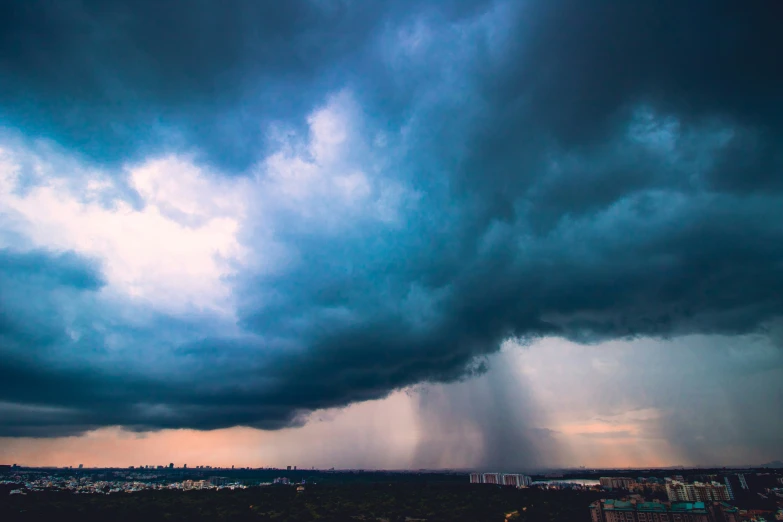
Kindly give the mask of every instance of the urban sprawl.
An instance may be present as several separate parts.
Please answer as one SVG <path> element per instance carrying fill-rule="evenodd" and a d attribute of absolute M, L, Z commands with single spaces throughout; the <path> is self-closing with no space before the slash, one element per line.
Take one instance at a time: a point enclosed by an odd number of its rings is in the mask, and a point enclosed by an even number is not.
<path fill-rule="evenodd" d="M 549 489 L 591 489 L 610 492 L 616 497 L 594 501 L 589 507 L 592 522 L 764 522 L 774 520 L 783 520 L 783 473 L 757 472 L 698 475 L 687 479 L 682 475 L 674 475 L 667 477 L 601 477 L 597 480 L 567 480 L 551 477 L 547 480 L 534 481 L 532 477 L 519 474 L 489 473 L 470 473 L 470 483 L 521 487 L 537 487 Z M 767 503 L 766 509 L 750 506 L 757 498 Z"/>
<path fill-rule="evenodd" d="M 758 522 L 783 521 L 783 469 L 728 470 L 724 468 L 706 473 L 696 470 L 667 476 L 660 470 L 647 470 L 658 476 L 599 476 L 596 470 L 586 471 L 581 478 L 573 473 L 559 474 L 529 475 L 514 473 L 469 473 L 469 482 L 481 486 L 593 491 L 604 497 L 587 506 L 592 522 Z M 77 494 L 117 494 L 153 490 L 216 490 L 278 485 L 294 487 L 301 493 L 305 488 L 305 475 L 312 472 L 289 466 L 285 469 L 215 468 L 204 466 L 174 468 L 173 463 L 166 466 L 144 466 L 108 469 L 60 468 L 24 468 L 14 465 L 0 465 L 0 483 L 10 495 L 27 495 L 42 491 L 65 491 Z M 344 473 L 331 470 L 312 470 L 315 474 Z"/>

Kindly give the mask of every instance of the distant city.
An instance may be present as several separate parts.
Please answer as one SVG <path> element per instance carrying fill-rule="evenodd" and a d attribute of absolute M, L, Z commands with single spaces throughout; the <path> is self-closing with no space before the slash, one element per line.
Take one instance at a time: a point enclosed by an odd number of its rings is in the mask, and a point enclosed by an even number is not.
<path fill-rule="evenodd" d="M 521 490 L 590 492 L 601 496 L 583 507 L 591 522 L 763 522 L 783 519 L 783 468 L 685 470 L 637 470 L 636 477 L 613 470 L 571 470 L 532 474 L 519 473 L 446 471 L 383 471 L 298 469 L 294 464 L 281 468 L 223 468 L 208 466 L 169 465 L 143 465 L 124 468 L 85 468 L 82 464 L 61 468 L 33 468 L 14 465 L 0 465 L 0 491 L 10 495 L 28 496 L 51 491 L 104 495 L 166 490 L 244 490 L 262 487 L 291 487 L 302 494 L 310 484 L 321 483 L 343 484 L 420 481 L 459 485 L 467 483 L 478 488 L 509 488 Z"/>

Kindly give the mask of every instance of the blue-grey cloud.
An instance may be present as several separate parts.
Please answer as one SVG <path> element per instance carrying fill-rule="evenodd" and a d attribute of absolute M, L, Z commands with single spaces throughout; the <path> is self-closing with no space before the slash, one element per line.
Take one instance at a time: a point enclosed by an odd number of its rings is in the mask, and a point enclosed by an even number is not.
<path fill-rule="evenodd" d="M 246 169 L 264 148 L 263 124 L 305 115 L 324 91 L 342 87 L 346 77 L 360 74 L 368 64 L 364 52 L 377 31 L 416 10 L 413 2 L 356 2 L 296 0 L 284 3 L 232 0 L 218 7 L 206 2 L 67 1 L 63 2 L 3 2 L 0 6 L 0 49 L 3 74 L 2 118 L 11 125 L 70 146 L 90 160 L 112 165 L 170 148 L 197 149 L 209 163 L 216 163 L 230 171 Z M 451 2 L 441 11 L 454 18 L 471 13 L 474 2 Z"/>
<path fill-rule="evenodd" d="M 2 122 L 31 139 L 47 137 L 75 155 L 111 166 L 164 152 L 194 150 L 219 172 L 249 177 L 269 149 L 261 129 L 274 120 L 296 127 L 334 90 L 349 89 L 363 117 L 362 134 L 387 136 L 385 147 L 352 150 L 356 160 L 384 163 L 382 180 L 399 182 L 410 200 L 393 224 L 347 211 L 339 226 L 281 210 L 275 240 L 293 254 L 277 272 L 244 268 L 229 280 L 237 305 L 238 329 L 205 317 L 173 317 L 101 300 L 101 274 L 70 255 L 10 254 L 0 259 L 4 281 L 19 297 L 3 301 L 4 361 L 0 367 L 0 401 L 15 404 L 2 428 L 9 435 L 71 432 L 112 423 L 137 428 L 251 426 L 277 428 L 301 422 L 306 411 L 380 397 L 394 389 L 425 381 L 449 381 L 482 369 L 480 359 L 511 337 L 561 336 L 582 342 L 637 336 L 665 337 L 693 333 L 741 334 L 766 328 L 783 315 L 783 213 L 779 52 L 783 37 L 774 25 L 778 3 L 764 1 L 739 7 L 730 2 L 661 2 L 642 7 L 599 1 L 401 3 L 319 2 L 314 0 L 284 4 L 235 1 L 219 7 L 201 3 L 62 2 L 54 5 L 3 3 L 0 71 L 6 86 L 0 99 Z M 241 236 L 254 257 L 264 257 L 266 220 L 245 222 Z M 327 201 L 329 216 L 341 213 L 340 203 Z"/>

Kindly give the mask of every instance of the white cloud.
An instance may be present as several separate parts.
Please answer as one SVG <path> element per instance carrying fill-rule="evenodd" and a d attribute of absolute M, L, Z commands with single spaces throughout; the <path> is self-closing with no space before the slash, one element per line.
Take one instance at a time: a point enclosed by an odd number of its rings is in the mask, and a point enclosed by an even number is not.
<path fill-rule="evenodd" d="M 230 293 L 222 278 L 233 272 L 233 264 L 241 261 L 245 252 L 236 237 L 245 208 L 240 183 L 227 186 L 185 160 L 175 157 L 150 161 L 127 170 L 130 183 L 141 194 L 143 205 L 139 210 L 125 201 L 115 199 L 110 207 L 100 204 L 98 195 L 115 187 L 115 181 L 105 175 L 89 178 L 81 186 L 75 185 L 66 172 L 57 177 L 48 177 L 23 192 L 18 191 L 20 172 L 19 155 L 32 153 L 24 150 L 5 151 L 0 156 L 0 205 L 4 211 L 15 215 L 15 227 L 36 247 L 58 250 L 73 250 L 102 260 L 108 284 L 107 293 L 116 296 L 131 296 L 154 307 L 176 312 L 184 312 L 191 309 L 230 312 Z M 35 162 L 45 162 L 47 158 L 35 158 Z"/>
<path fill-rule="evenodd" d="M 271 270 L 295 257 L 296 245 L 282 244 L 280 234 L 301 221 L 315 232 L 335 232 L 368 220 L 385 226 L 398 220 L 400 207 L 412 201 L 405 188 L 371 167 L 375 180 L 364 172 L 373 162 L 361 131 L 361 113 L 349 93 L 341 91 L 311 113 L 307 120 L 309 131 L 304 144 L 293 133 L 282 137 L 279 148 L 259 163 L 256 177 L 226 177 L 196 164 L 190 157 L 174 155 L 152 158 L 124 168 L 125 180 L 99 170 L 88 168 L 53 146 L 29 147 L 19 141 L 2 140 L 0 152 L 0 212 L 5 220 L 0 230 L 0 247 L 72 250 L 101 260 L 108 284 L 103 296 L 119 300 L 130 296 L 135 302 L 172 313 L 215 312 L 231 318 L 234 308 L 228 278 L 242 268 Z M 133 205 L 121 195 L 129 189 L 137 192 L 140 204 Z"/>
<path fill-rule="evenodd" d="M 376 171 L 369 141 L 362 134 L 362 120 L 361 113 L 350 93 L 343 91 L 329 98 L 324 106 L 317 108 L 307 119 L 309 132 L 304 144 L 296 133 L 281 134 L 277 128 L 274 136 L 280 143 L 279 149 L 264 160 L 258 167 L 259 192 L 267 203 L 265 210 L 284 210 L 290 218 L 290 211 L 314 225 L 334 230 L 358 221 L 395 222 L 398 218 L 398 209 L 405 201 L 404 195 L 408 192 L 403 186 Z M 370 166 L 373 175 L 367 174 Z M 272 217 L 266 214 L 266 222 Z"/>

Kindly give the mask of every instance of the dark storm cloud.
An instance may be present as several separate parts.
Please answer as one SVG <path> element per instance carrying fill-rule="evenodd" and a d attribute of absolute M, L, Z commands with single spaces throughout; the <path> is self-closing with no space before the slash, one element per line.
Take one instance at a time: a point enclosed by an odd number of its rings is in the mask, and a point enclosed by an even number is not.
<path fill-rule="evenodd" d="M 472 2 L 393 7 L 362 2 L 230 2 L 218 9 L 207 3 L 59 2 L 55 4 L 5 3 L 0 13 L 3 83 L 0 111 L 6 123 L 31 136 L 47 136 L 92 158 L 114 162 L 171 148 L 195 148 L 230 171 L 248 166 L 264 149 L 256 130 L 273 118 L 297 123 L 333 88 L 351 87 L 369 122 L 394 136 L 406 131 L 407 149 L 390 159 L 395 176 L 422 196 L 396 229 L 357 223 L 319 237 L 317 226 L 293 216 L 276 238 L 296 251 L 298 261 L 276 276 L 240 273 L 233 282 L 242 333 L 230 338 L 207 324 L 157 316 L 146 326 L 124 332 L 120 312 L 99 308 L 89 278 L 60 258 L 48 281 L 31 286 L 54 308 L 36 316 L 27 300 L 3 302 L 10 325 L 40 323 L 47 336 L 28 347 L 57 345 L 56 355 L 3 362 L 2 399 L 19 421 L 1 425 L 5 434 L 45 433 L 34 412 L 58 433 L 117 423 L 134 428 L 255 426 L 274 429 L 302 421 L 305 411 L 385 396 L 390 390 L 423 381 L 449 381 L 483 369 L 476 358 L 495 351 L 505 338 L 556 335 L 586 342 L 622 337 L 756 331 L 783 315 L 783 216 L 781 139 L 783 128 L 780 10 L 778 2 L 657 2 L 649 4 L 560 0 L 499 6 Z M 383 59 L 383 33 L 420 15 L 428 22 L 433 41 L 396 66 Z M 114 331 L 121 332 L 126 350 L 166 347 L 154 372 L 140 364 L 120 364 L 105 345 Z M 69 342 L 64 318 L 75 305 L 85 326 L 94 313 L 103 329 Z M 27 264 L 8 258 L 5 278 L 23 289 Z M 78 364 L 61 355 L 78 351 Z M 17 344 L 3 349 L 17 355 Z"/>
<path fill-rule="evenodd" d="M 43 251 L 17 252 L 7 249 L 0 249 L 0 281 L 2 285 L 0 296 L 0 338 L 5 346 L 22 346 L 29 342 L 32 350 L 38 345 L 47 344 L 62 334 L 62 326 L 58 324 L 58 311 L 57 295 L 73 296 L 85 291 L 95 291 L 103 285 L 103 279 L 96 263 L 72 254 L 51 254 Z"/>
<path fill-rule="evenodd" d="M 250 150 L 259 146 L 260 121 L 253 121 L 252 108 L 278 106 L 298 107 L 284 86 L 292 78 L 306 84 L 316 76 L 320 67 L 350 50 L 350 44 L 372 25 L 363 10 L 320 9 L 312 2 L 263 3 L 230 1 L 219 6 L 205 2 L 43 2 L 4 2 L 0 9 L 3 82 L 2 115 L 10 124 L 56 140 L 92 158 L 112 163 L 135 157 L 141 148 L 152 149 L 162 138 L 174 145 L 182 138 L 187 145 L 205 148 L 210 155 L 226 157 L 226 162 L 248 163 Z M 327 39 L 331 30 L 347 33 L 345 39 Z"/>
<path fill-rule="evenodd" d="M 326 90 L 340 87 L 344 77 L 361 69 L 360 53 L 374 33 L 395 17 L 406 16 L 411 2 L 359 2 L 304 0 L 277 2 L 230 0 L 219 5 L 203 1 L 61 1 L 36 0 L 29 2 L 8 1 L 0 3 L 0 92 L 0 115 L 6 124 L 38 136 L 49 137 L 91 159 L 112 165 L 170 148 L 197 149 L 206 160 L 232 171 L 246 169 L 264 148 L 263 127 L 273 120 L 298 120 Z M 474 2 L 454 2 L 445 9 L 449 15 L 459 17 L 470 13 Z"/>

